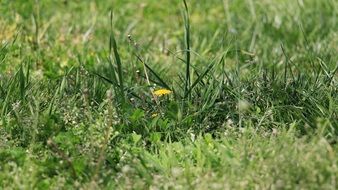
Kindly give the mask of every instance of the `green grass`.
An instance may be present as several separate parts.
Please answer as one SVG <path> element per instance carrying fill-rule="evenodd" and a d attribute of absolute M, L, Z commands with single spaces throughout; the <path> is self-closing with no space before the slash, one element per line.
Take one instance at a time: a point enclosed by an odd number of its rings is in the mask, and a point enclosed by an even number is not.
<path fill-rule="evenodd" d="M 331 0 L 322 1 L 266 0 L 257 1 L 251 0 L 193 0 L 157 1 L 153 0 L 135 1 L 131 0 L 63 1 L 42 0 L 38 1 L 0 0 L 0 189 L 273 189 L 337 189 L 338 173 L 338 45 L 338 2 Z M 153 95 L 158 88 L 172 90 L 171 94 L 160 96 Z"/>

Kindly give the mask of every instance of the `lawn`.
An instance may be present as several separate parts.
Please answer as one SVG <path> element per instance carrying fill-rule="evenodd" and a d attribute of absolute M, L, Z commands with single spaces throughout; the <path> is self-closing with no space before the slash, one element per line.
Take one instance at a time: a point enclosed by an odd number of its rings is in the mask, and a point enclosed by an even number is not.
<path fill-rule="evenodd" d="M 328 0 L 118 0 L 0 0 L 0 189 L 207 189 L 338 189 L 338 0 Z"/>

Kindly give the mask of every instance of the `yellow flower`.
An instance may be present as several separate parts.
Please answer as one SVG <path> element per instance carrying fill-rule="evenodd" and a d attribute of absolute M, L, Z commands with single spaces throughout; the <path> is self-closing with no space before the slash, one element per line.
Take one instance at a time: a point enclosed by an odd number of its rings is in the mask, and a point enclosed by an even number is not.
<path fill-rule="evenodd" d="M 172 93 L 173 92 L 167 89 L 160 89 L 158 90 L 157 90 L 153 92 L 154 94 L 155 95 L 161 97 L 159 96 L 167 95 Z"/>
<path fill-rule="evenodd" d="M 154 113 L 150 116 L 153 118 L 157 117 L 158 115 L 158 113 Z"/>

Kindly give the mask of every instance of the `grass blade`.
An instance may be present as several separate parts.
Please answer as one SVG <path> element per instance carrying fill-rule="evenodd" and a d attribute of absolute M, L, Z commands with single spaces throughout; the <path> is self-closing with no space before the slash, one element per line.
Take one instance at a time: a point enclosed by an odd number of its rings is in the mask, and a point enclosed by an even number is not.
<path fill-rule="evenodd" d="M 115 37 L 113 33 L 113 13 L 111 10 L 110 15 L 111 26 L 110 43 L 110 54 L 112 49 L 114 53 L 115 62 L 117 66 L 117 73 L 119 81 L 120 92 L 122 104 L 123 103 L 125 102 L 124 85 L 123 79 L 122 64 L 121 59 L 119 54 Z"/>
<path fill-rule="evenodd" d="M 23 100 L 25 96 L 25 91 L 26 81 L 23 69 L 23 66 L 21 65 L 19 70 L 18 77 L 19 81 L 20 93 L 21 99 Z"/>
<path fill-rule="evenodd" d="M 186 58 L 185 62 L 186 62 L 185 82 L 185 96 L 183 97 L 187 97 L 190 86 L 190 66 L 191 62 L 190 45 L 190 26 L 189 15 L 189 11 L 186 0 L 183 0 L 185 10 L 184 15 L 185 34 L 185 44 L 186 48 L 185 52 Z"/>
<path fill-rule="evenodd" d="M 143 64 L 145 65 L 145 66 L 150 72 L 158 81 L 158 82 L 161 86 L 170 90 L 171 90 L 171 89 L 167 83 L 152 69 L 149 65 L 145 63 L 141 57 L 136 54 L 135 53 L 136 58 Z"/>
<path fill-rule="evenodd" d="M 212 61 L 212 63 L 210 63 L 203 73 L 196 79 L 189 89 L 187 94 L 186 95 L 187 97 L 190 93 L 191 95 L 191 92 L 195 86 L 203 80 L 203 79 L 210 71 L 214 66 L 215 65 L 215 61 Z M 220 59 L 219 63 L 223 62 L 224 58 L 224 56 L 222 56 L 221 61 Z"/>

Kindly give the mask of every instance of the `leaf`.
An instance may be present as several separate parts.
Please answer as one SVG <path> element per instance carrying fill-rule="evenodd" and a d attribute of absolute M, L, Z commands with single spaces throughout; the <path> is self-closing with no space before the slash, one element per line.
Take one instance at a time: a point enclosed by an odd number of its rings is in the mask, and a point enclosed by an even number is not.
<path fill-rule="evenodd" d="M 141 140 L 142 136 L 137 134 L 134 132 L 132 135 L 132 139 L 134 143 L 135 144 L 136 144 Z"/>
<path fill-rule="evenodd" d="M 140 109 L 136 109 L 133 113 L 130 118 L 132 122 L 136 122 L 143 118 L 145 115 L 144 111 Z"/>

